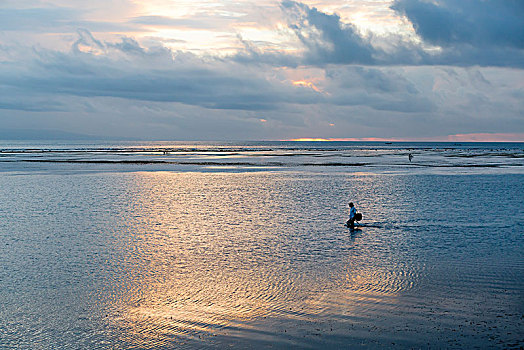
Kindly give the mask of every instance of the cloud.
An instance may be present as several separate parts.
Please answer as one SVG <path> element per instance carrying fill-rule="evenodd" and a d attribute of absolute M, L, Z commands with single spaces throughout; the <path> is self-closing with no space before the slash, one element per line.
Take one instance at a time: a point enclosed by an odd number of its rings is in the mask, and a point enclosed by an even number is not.
<path fill-rule="evenodd" d="M 431 112 L 436 110 L 434 103 L 424 96 L 413 83 L 400 74 L 400 72 L 393 69 L 356 66 L 347 66 L 345 67 L 331 67 L 326 70 L 326 76 L 328 79 L 328 86 L 326 87 L 330 93 L 328 99 L 331 104 L 342 106 L 365 106 L 380 111 L 411 113 Z"/>
<path fill-rule="evenodd" d="M 317 9 L 295 1 L 285 0 L 281 2 L 281 7 L 287 15 L 289 28 L 292 29 L 301 42 L 306 48 L 304 63 L 308 64 L 323 65 L 332 63 L 341 64 L 347 64 L 351 63 L 362 64 L 370 64 L 374 63 L 373 54 L 374 50 L 368 41 L 361 36 L 353 25 L 342 23 L 340 18 L 337 14 L 330 15 L 322 12 Z"/>
<path fill-rule="evenodd" d="M 161 46 L 143 46 L 132 37 L 123 37 L 118 41 L 110 42 L 98 39 L 88 31 L 84 29 L 78 31 L 77 39 L 69 52 L 33 48 L 30 52 L 20 52 L 18 58 L 0 64 L 0 88 L 6 92 L 0 99 L 1 109 L 48 112 L 74 108 L 89 109 L 84 105 L 71 102 L 70 98 L 57 102 L 56 97 L 67 96 L 83 99 L 109 98 L 131 101 L 142 101 L 148 104 L 164 103 L 171 104 L 182 104 L 215 111 L 220 110 L 238 111 L 244 113 L 269 112 L 269 116 L 261 119 L 277 121 L 282 125 L 304 125 L 304 116 L 297 114 L 305 108 L 310 108 L 309 113 L 315 111 L 310 107 L 316 104 L 346 107 L 361 107 L 379 111 L 401 113 L 420 113 L 435 110 L 434 104 L 419 92 L 416 86 L 396 72 L 385 69 L 357 66 L 331 66 L 317 84 L 294 84 L 293 78 L 277 73 L 284 71 L 265 65 L 248 65 L 180 52 L 173 52 Z M 308 76 L 307 70 L 297 69 L 295 75 Z M 259 121 L 260 117 L 256 116 L 252 119 Z"/>
<path fill-rule="evenodd" d="M 405 17 L 412 23 L 416 32 L 424 42 L 442 48 L 437 54 L 423 53 L 421 63 L 426 64 L 455 65 L 466 66 L 472 65 L 524 67 L 524 2 L 517 0 L 438 0 L 434 1 L 414 0 L 396 0 L 392 8 Z"/>
<path fill-rule="evenodd" d="M 229 58 L 242 63 L 266 64 L 295 67 L 303 65 L 325 66 L 331 64 L 353 64 L 383 66 L 405 65 L 500 66 L 523 68 L 524 64 L 524 6 L 521 0 L 466 0 L 462 1 L 446 0 L 396 0 L 390 8 L 412 25 L 421 42 L 408 40 L 406 36 L 393 33 L 380 35 L 360 32 L 354 24 L 346 21 L 336 13 L 329 14 L 299 1 L 282 0 L 278 7 L 268 3 L 258 4 L 232 4 L 203 8 L 176 18 L 143 13 L 136 4 L 127 0 L 100 1 L 96 0 L 90 2 L 55 0 L 54 7 L 44 2 L 24 1 L 19 4 L 11 0 L 0 6 L 0 30 L 12 37 L 26 33 L 41 37 L 45 33 L 76 33 L 79 28 L 84 28 L 106 39 L 115 37 L 115 33 L 129 32 L 155 35 L 155 28 L 182 29 L 177 34 L 178 48 L 195 49 L 184 37 L 184 32 L 187 28 L 215 35 L 218 47 L 238 51 Z M 262 30 L 256 36 L 249 38 L 252 30 Z M 213 47 L 206 44 L 206 54 L 213 52 Z M 169 39 L 161 39 L 157 42 L 169 44 Z M 281 20 L 286 24 L 286 28 L 279 27 Z M 239 42 L 230 42 L 236 36 Z M 316 2 L 320 7 L 323 2 Z"/>
<path fill-rule="evenodd" d="M 132 23 L 125 23 L 109 18 L 105 19 L 93 16 L 94 10 L 89 10 L 84 6 L 74 6 L 74 1 L 70 1 L 62 6 L 52 6 L 43 4 L 39 7 L 27 4 L 28 7 L 17 7 L 23 4 L 11 4 L 7 3 L 3 8 L 0 4 L 0 31 L 11 32 L 27 32 L 35 34 L 58 33 L 73 33 L 79 28 L 89 28 L 90 31 L 103 32 L 116 32 L 139 31 L 143 30 L 142 27 Z M 97 3 L 90 1 L 90 5 L 93 6 Z"/>
<path fill-rule="evenodd" d="M 353 24 L 343 22 L 339 15 L 326 13 L 300 2 L 289 0 L 283 0 L 280 5 L 285 16 L 289 30 L 296 36 L 303 48 L 302 53 L 286 54 L 260 51 L 256 46 L 243 39 L 244 51 L 236 55 L 235 59 L 245 62 L 264 62 L 269 64 L 294 66 L 305 65 L 313 65 L 321 67 L 331 64 L 357 64 L 373 66 L 421 66 L 425 65 L 480 66 L 524 67 L 524 2 L 515 0 L 466 0 L 462 1 L 448 0 L 427 1 L 423 0 L 398 0 L 390 7 L 412 24 L 421 41 L 408 40 L 403 36 L 391 33 L 382 37 L 369 35 L 365 37 Z"/>
<path fill-rule="evenodd" d="M 69 53 L 59 51 L 39 49 L 32 52 L 32 58 L 20 65 L 19 61 L 3 64 L 0 68 L 0 85 L 24 90 L 28 93 L 71 95 L 85 97 L 108 97 L 157 102 L 175 102 L 207 108 L 252 111 L 284 110 L 289 105 L 309 105 L 320 103 L 342 106 L 365 106 L 378 110 L 410 113 L 428 111 L 434 108 L 433 104 L 421 95 L 413 84 L 394 71 L 376 68 L 357 66 L 326 67 L 321 89 L 308 84 L 294 84 L 292 79 L 274 74 L 271 66 L 258 65 L 254 66 L 207 57 L 202 58 L 192 54 L 172 51 L 161 46 L 143 47 L 134 38 L 124 37 L 115 42 L 100 41 L 88 31 L 84 29 L 78 31 L 78 37 Z"/>
<path fill-rule="evenodd" d="M 9 110 L 13 110 L 31 112 L 40 112 L 61 111 L 65 110 L 64 106 L 47 100 L 33 101 L 28 102 L 28 101 L 10 100 L 5 98 L 0 100 L 0 109 Z"/>
<path fill-rule="evenodd" d="M 208 30 L 223 31 L 227 29 L 235 23 L 241 21 L 243 17 L 233 16 L 217 15 L 213 13 L 200 13 L 202 14 L 192 16 L 187 18 L 175 18 L 171 17 L 154 15 L 144 16 L 139 16 L 132 19 L 129 23 L 149 26 L 175 28 L 202 30 Z"/>
<path fill-rule="evenodd" d="M 125 36 L 116 42 L 104 42 L 97 39 L 87 30 L 80 30 L 70 53 L 40 49 L 32 52 L 32 58 L 24 62 L 3 63 L 0 67 L 0 84 L 32 92 L 64 94 L 88 97 L 112 97 L 137 100 L 165 102 L 178 102 L 213 109 L 265 110 L 275 109 L 277 104 L 288 103 L 315 103 L 320 97 L 315 91 L 301 90 L 276 80 L 267 79 L 263 72 L 257 69 L 208 57 L 203 59 L 191 54 L 171 51 L 162 47 L 143 47 L 134 39 Z"/>
<path fill-rule="evenodd" d="M 78 11 L 70 8 L 39 8 L 17 9 L 4 9 L 0 8 L 0 30 L 5 31 L 33 31 L 45 28 L 49 29 L 69 23 L 73 17 L 77 19 Z"/>
<path fill-rule="evenodd" d="M 416 31 L 424 40 L 433 44 L 445 47 L 460 44 L 467 44 L 477 47 L 510 47 L 524 49 L 524 2 L 517 0 L 464 0 L 460 1 L 450 0 L 441 0 L 434 2 L 430 2 L 418 0 L 397 0 L 392 7 L 405 15 L 413 24 Z"/>

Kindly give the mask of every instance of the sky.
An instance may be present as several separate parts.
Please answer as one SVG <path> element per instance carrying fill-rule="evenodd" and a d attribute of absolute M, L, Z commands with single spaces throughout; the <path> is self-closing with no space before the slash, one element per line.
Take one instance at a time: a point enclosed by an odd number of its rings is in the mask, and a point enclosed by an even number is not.
<path fill-rule="evenodd" d="M 122 139 L 181 140 L 287 140 L 291 139 L 434 141 L 524 141 L 524 0 L 281 0 L 220 0 L 0 0 L 0 130 L 39 130 L 44 134 L 50 130 Z"/>

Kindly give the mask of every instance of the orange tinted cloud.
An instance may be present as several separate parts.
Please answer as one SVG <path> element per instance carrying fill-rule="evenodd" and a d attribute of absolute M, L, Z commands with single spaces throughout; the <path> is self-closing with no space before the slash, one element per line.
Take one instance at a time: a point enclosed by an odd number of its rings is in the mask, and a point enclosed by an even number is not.
<path fill-rule="evenodd" d="M 303 80 L 298 80 L 300 81 L 292 81 L 292 84 L 295 86 L 301 86 L 310 88 L 317 92 L 321 92 L 321 90 L 317 87 L 314 84 L 314 83 Z"/>

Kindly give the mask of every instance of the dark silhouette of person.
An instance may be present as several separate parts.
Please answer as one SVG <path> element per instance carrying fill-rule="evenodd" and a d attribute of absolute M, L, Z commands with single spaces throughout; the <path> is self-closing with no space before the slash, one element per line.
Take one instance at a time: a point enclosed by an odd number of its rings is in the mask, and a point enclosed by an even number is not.
<path fill-rule="evenodd" d="M 354 228 L 354 225 L 356 213 L 356 208 L 355 208 L 353 203 L 351 201 L 349 204 L 349 219 L 346 223 L 347 226 L 352 229 Z"/>

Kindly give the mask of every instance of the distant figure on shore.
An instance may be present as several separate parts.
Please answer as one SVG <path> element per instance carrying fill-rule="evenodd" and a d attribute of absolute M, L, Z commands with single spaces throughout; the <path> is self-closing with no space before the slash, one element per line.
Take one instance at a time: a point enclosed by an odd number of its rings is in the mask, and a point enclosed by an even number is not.
<path fill-rule="evenodd" d="M 349 219 L 346 223 L 346 224 L 349 228 L 354 229 L 354 224 L 356 217 L 356 208 L 355 208 L 353 203 L 351 201 L 349 204 Z"/>
<path fill-rule="evenodd" d="M 410 163 L 412 160 L 413 156 L 410 152 L 408 156 Z"/>

